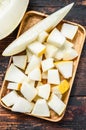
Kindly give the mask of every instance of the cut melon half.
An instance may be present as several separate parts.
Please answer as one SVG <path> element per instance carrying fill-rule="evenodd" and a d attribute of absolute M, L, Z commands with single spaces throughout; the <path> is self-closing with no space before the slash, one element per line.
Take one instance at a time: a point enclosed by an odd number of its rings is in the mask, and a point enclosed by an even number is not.
<path fill-rule="evenodd" d="M 28 5 L 29 1 L 30 0 L 0 0 L 0 40 L 6 37 L 14 31 L 14 30 L 19 24 L 22 18 L 23 17 Z"/>

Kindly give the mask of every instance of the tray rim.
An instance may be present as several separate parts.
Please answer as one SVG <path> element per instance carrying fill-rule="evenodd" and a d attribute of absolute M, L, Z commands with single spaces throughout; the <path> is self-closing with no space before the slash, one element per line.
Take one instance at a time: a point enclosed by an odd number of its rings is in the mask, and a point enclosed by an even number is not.
<path fill-rule="evenodd" d="M 74 81 L 76 73 L 79 63 L 80 58 L 84 44 L 86 35 L 86 31 L 84 27 L 81 25 L 77 23 L 66 20 L 63 19 L 62 21 L 67 23 L 71 23 L 70 24 L 79 26 L 83 31 L 84 32 L 83 35 L 84 35 L 82 40 L 81 43 L 82 47 L 81 45 L 81 50 L 77 58 L 76 69 L 73 73 L 75 74 L 73 74 L 74 76 L 72 78 L 72 85 L 69 92 L 68 91 L 68 95 L 66 107 L 68 106 L 68 102 L 70 97 L 70 95 Z M 26 16 L 32 14 L 39 15 L 45 17 L 49 16 L 48 15 L 37 11 L 29 11 L 27 12 L 26 12 L 20 24 L 17 34 L 16 38 L 19 37 L 21 30 L 23 24 Z M 3 91 L 4 86 L 5 87 L 4 83 L 5 85 L 5 76 L 8 69 L 10 65 L 12 60 L 12 55 L 9 60 L 8 65 L 6 69 L 3 82 L 1 86 L 0 93 L 0 104 L 5 108 L 9 110 L 11 109 L 5 105 L 4 104 L 1 100 Z M 48 117 L 41 117 L 34 115 L 33 115 L 29 113 L 23 113 L 24 115 L 28 115 L 33 117 L 37 117 L 37 118 L 46 120 L 52 122 L 59 122 L 61 119 L 62 121 L 62 119 L 65 114 L 66 109 L 65 107 L 65 111 L 61 114 L 63 115 L 59 116 L 59 119 L 56 120 L 47 118 Z"/>

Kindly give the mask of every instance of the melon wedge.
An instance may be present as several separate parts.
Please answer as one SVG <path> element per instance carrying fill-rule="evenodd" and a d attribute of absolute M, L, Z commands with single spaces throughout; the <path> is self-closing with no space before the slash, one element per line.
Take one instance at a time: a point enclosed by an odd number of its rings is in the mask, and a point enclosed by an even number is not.
<path fill-rule="evenodd" d="M 42 31 L 48 31 L 48 32 L 54 28 L 66 15 L 70 10 L 72 7 L 74 3 L 70 4 L 66 6 L 58 11 L 57 11 L 46 18 L 42 20 L 36 24 L 24 33 L 10 44 L 4 51 L 2 55 L 5 56 L 10 56 L 16 54 L 25 50 L 27 45 L 34 41 Z M 19 3 L 21 3 L 20 1 Z"/>

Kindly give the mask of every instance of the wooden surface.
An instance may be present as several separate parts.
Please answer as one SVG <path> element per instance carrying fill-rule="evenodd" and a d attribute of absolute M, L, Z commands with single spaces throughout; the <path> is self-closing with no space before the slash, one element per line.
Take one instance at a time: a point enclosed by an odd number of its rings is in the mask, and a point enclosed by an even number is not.
<path fill-rule="evenodd" d="M 0 105 L 0 130 L 86 130 L 86 46 L 84 43 L 84 45 L 78 68 L 73 87 L 68 105 L 65 116 L 64 116 L 63 120 L 57 123 L 53 123 L 43 120 L 28 116 L 24 115 L 25 114 L 14 113 L 9 111 L 5 109 Z M 65 19 L 75 22 L 76 22 L 84 26 L 86 30 L 86 0 L 63 0 L 30 0 L 30 3 L 28 7 L 27 11 L 32 10 L 38 11 L 49 14 L 62 7 L 72 2 L 73 1 L 75 1 L 75 5 L 68 15 L 67 15 Z M 1 55 L 3 51 L 7 46 L 11 42 L 15 39 L 18 31 L 18 27 L 11 35 L 4 39 L 0 41 L 0 87 L 1 87 L 6 70 L 8 64 L 9 58 L 10 57 L 2 57 L 2 55 Z"/>

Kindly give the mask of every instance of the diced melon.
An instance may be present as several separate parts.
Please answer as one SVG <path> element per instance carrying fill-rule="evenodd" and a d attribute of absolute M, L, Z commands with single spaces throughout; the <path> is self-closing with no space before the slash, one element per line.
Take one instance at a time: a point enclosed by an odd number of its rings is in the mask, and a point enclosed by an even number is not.
<path fill-rule="evenodd" d="M 58 48 L 54 46 L 47 43 L 46 46 L 45 57 L 48 58 L 54 58 L 55 55 L 58 49 Z"/>
<path fill-rule="evenodd" d="M 28 63 L 25 73 L 25 74 L 29 74 L 31 71 L 37 67 L 39 67 L 41 62 L 41 59 L 34 55 L 31 57 L 30 63 Z"/>
<path fill-rule="evenodd" d="M 5 80 L 18 83 L 22 83 L 24 81 L 28 81 L 28 77 L 19 69 L 13 64 L 11 64 L 6 73 Z"/>
<path fill-rule="evenodd" d="M 63 76 L 63 77 L 68 79 L 68 78 L 72 77 L 73 67 L 73 61 L 63 61 L 55 63 L 56 66 L 60 72 Z"/>
<path fill-rule="evenodd" d="M 77 32 L 78 30 L 78 26 L 73 25 L 71 24 L 65 23 L 62 25 L 61 32 L 66 38 L 67 38 L 72 40 Z"/>
<path fill-rule="evenodd" d="M 61 59 L 66 60 L 71 60 L 77 57 L 78 55 L 77 51 L 73 48 L 71 47 L 73 47 L 73 43 L 70 42 L 66 40 L 65 44 L 63 45 L 65 46 L 63 46 L 59 49 L 58 50 L 56 53 L 55 58 L 57 60 L 63 60 Z"/>
<path fill-rule="evenodd" d="M 9 82 L 7 86 L 7 89 L 16 90 L 20 90 L 21 85 L 22 84 L 18 83 Z"/>
<path fill-rule="evenodd" d="M 29 45 L 28 46 L 28 47 L 32 53 L 38 56 L 40 56 L 44 54 L 46 50 L 46 46 L 38 41 L 36 41 L 34 42 Z"/>
<path fill-rule="evenodd" d="M 67 48 L 71 48 L 74 47 L 74 44 L 71 42 L 67 40 L 66 40 L 64 45 L 66 49 Z"/>
<path fill-rule="evenodd" d="M 31 103 L 27 101 L 27 100 L 22 97 L 19 97 L 15 103 L 12 107 L 11 109 L 12 111 L 24 113 L 31 112 L 34 106 L 34 103 Z"/>
<path fill-rule="evenodd" d="M 38 67 L 34 69 L 29 73 L 28 77 L 32 80 L 37 81 L 41 81 L 41 72 L 40 67 L 39 69 Z"/>
<path fill-rule="evenodd" d="M 57 69 L 52 69 L 48 70 L 48 83 L 53 84 L 60 84 L 60 78 L 59 73 Z"/>
<path fill-rule="evenodd" d="M 1 100 L 5 105 L 9 107 L 10 106 L 11 106 L 17 101 L 19 96 L 18 95 L 16 91 L 11 91 L 11 92 L 4 96 Z"/>
<path fill-rule="evenodd" d="M 61 82 L 58 86 L 58 88 L 62 95 L 63 94 L 67 91 L 68 91 L 68 90 L 70 86 L 68 81 L 66 80 L 65 80 L 61 81 Z"/>
<path fill-rule="evenodd" d="M 47 40 L 47 42 L 55 46 L 61 48 L 59 47 L 63 46 L 66 40 L 66 39 L 59 30 L 55 28 L 50 34 Z"/>
<path fill-rule="evenodd" d="M 49 84 L 45 84 L 37 87 L 38 92 L 38 96 L 41 96 L 39 97 L 46 99 L 47 101 L 50 95 L 50 85 Z"/>
<path fill-rule="evenodd" d="M 67 51 L 65 51 L 63 56 L 63 60 L 71 60 L 75 59 L 78 55 L 77 51 L 75 49 L 71 48 L 67 49 L 65 50 Z"/>
<path fill-rule="evenodd" d="M 57 97 L 61 99 L 62 97 L 62 95 L 58 88 L 58 86 L 54 86 L 54 88 L 53 86 L 51 92 L 55 94 L 57 96 L 59 96 Z"/>
<path fill-rule="evenodd" d="M 50 115 L 50 113 L 47 103 L 45 99 L 38 99 L 34 106 L 33 110 L 31 114 L 33 115 L 45 117 L 49 117 Z"/>
<path fill-rule="evenodd" d="M 21 55 L 19 56 L 13 56 L 13 61 L 14 65 L 18 67 L 23 70 L 25 70 L 26 65 L 27 61 L 27 56 L 25 55 Z"/>
<path fill-rule="evenodd" d="M 49 107 L 54 111 L 60 116 L 64 111 L 66 107 L 66 106 L 63 101 L 58 98 L 55 94 L 52 94 L 52 95 L 48 103 Z"/>
<path fill-rule="evenodd" d="M 31 102 L 36 96 L 37 95 L 37 91 L 36 88 L 32 87 L 34 86 L 29 85 L 29 83 L 24 82 L 21 87 L 21 90 L 20 90 L 22 94 L 27 100 Z"/>
<path fill-rule="evenodd" d="M 43 72 L 44 72 L 54 67 L 53 58 L 48 58 L 46 59 L 41 62 L 42 66 L 42 68 Z"/>
<path fill-rule="evenodd" d="M 62 60 L 64 55 L 64 49 L 60 49 L 56 52 L 55 59 L 58 60 Z"/>

